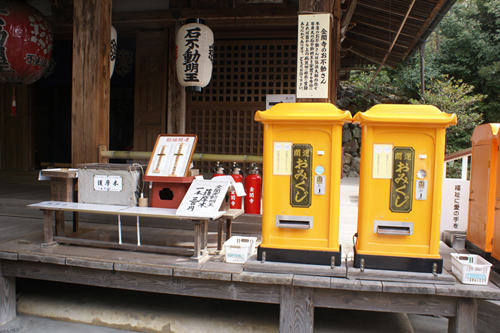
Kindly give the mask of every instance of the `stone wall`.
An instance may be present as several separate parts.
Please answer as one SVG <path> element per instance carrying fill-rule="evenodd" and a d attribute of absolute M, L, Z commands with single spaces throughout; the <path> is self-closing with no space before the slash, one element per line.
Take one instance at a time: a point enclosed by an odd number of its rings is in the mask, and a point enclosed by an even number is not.
<path fill-rule="evenodd" d="M 404 104 L 408 101 L 403 97 L 391 94 L 383 96 L 378 96 L 370 93 L 366 96 L 362 96 L 362 93 L 358 93 L 350 87 L 340 87 L 338 94 L 337 107 L 342 110 L 349 110 L 353 116 L 360 111 L 366 111 L 371 107 L 378 104 Z M 361 129 L 357 124 L 345 124 L 343 127 L 342 140 L 342 145 L 344 150 L 343 177 L 359 177 L 360 163 Z"/>
<path fill-rule="evenodd" d="M 359 126 L 355 124 L 346 124 L 343 126 L 342 137 L 342 145 L 344 150 L 343 173 L 344 177 L 358 177 L 360 168 L 360 154 L 361 134 L 361 130 Z"/>

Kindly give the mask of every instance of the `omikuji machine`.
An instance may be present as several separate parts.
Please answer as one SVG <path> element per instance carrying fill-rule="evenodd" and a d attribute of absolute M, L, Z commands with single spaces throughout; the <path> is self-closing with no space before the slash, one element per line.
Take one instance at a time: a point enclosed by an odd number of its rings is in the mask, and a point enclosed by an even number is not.
<path fill-rule="evenodd" d="M 352 122 L 359 123 L 362 129 L 361 162 L 359 192 L 357 238 L 355 243 L 354 267 L 417 272 L 441 273 L 443 262 L 439 254 L 440 228 L 440 215 L 443 175 L 445 140 L 445 131 L 448 126 L 456 124 L 456 115 L 443 113 L 435 107 L 426 105 L 383 105 L 379 104 L 364 112 L 358 112 Z"/>
<path fill-rule="evenodd" d="M 266 111 L 258 111 L 255 116 L 255 120 L 264 123 L 262 238 L 262 242 L 258 249 L 258 259 L 264 261 L 273 261 L 340 266 L 341 248 L 339 242 L 339 202 L 342 165 L 342 125 L 351 119 L 350 113 L 337 109 L 334 105 L 326 103 L 282 103 L 274 106 Z"/>
<path fill-rule="evenodd" d="M 497 169 L 498 168 L 497 159 L 499 145 L 498 144 L 497 135 L 499 130 L 500 124 L 484 124 L 476 127 L 471 138 L 472 143 L 471 172 L 469 206 L 469 216 L 466 240 L 466 248 L 471 252 L 479 254 L 484 256 L 492 252 L 492 241 L 494 228 L 495 208 L 496 203 Z"/>

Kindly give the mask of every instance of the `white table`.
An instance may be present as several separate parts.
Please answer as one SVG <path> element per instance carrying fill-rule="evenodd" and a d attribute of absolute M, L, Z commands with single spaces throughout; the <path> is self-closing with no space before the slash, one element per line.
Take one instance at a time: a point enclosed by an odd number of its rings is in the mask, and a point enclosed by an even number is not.
<path fill-rule="evenodd" d="M 29 208 L 42 210 L 44 213 L 44 242 L 43 246 L 48 246 L 60 243 L 123 249 L 156 252 L 180 254 L 185 254 L 186 250 L 173 247 L 164 247 L 149 245 L 142 245 L 140 235 L 140 217 L 146 217 L 176 219 L 190 221 L 194 223 L 194 252 L 191 259 L 200 262 L 206 260 L 208 256 L 207 243 L 208 245 L 208 221 L 219 221 L 218 236 L 218 250 L 223 240 L 223 229 L 221 226 L 225 222 L 230 226 L 231 220 L 242 214 L 244 210 L 238 210 L 220 211 L 210 216 L 184 216 L 176 214 L 177 209 L 113 205 L 80 203 L 76 202 L 50 201 L 45 201 L 39 203 L 28 205 Z M 56 219 L 56 236 L 54 238 L 52 222 L 52 212 L 63 212 L 65 211 L 83 213 L 117 215 L 118 219 L 118 243 L 107 242 L 96 240 L 87 240 L 69 237 L 65 237 L 64 233 L 64 220 Z M 137 220 L 136 224 L 137 234 L 137 244 L 124 244 L 122 241 L 121 220 L 121 216 L 134 216 Z M 229 226 L 226 230 L 230 230 Z"/>

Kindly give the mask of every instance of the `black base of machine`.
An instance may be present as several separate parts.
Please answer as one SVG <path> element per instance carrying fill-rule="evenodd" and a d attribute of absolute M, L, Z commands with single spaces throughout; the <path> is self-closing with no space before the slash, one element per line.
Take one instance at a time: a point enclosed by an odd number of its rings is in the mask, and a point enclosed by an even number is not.
<path fill-rule="evenodd" d="M 325 265 L 332 266 L 332 256 L 334 259 L 334 266 L 341 266 L 341 245 L 338 252 L 328 251 L 302 250 L 270 248 L 259 246 L 258 249 L 257 259 L 260 260 L 276 262 L 297 263 L 306 264 Z"/>
<path fill-rule="evenodd" d="M 410 257 L 400 257 L 392 256 L 374 255 L 356 254 L 356 248 L 354 248 L 354 268 L 374 269 L 385 270 L 406 271 L 413 272 L 432 273 L 441 274 L 443 267 L 443 259 L 418 258 Z M 434 268 L 434 263 L 437 266 Z"/>
<path fill-rule="evenodd" d="M 478 255 L 482 257 L 486 260 L 491 261 L 491 253 L 483 250 L 468 240 L 466 238 L 465 244 L 465 248 L 469 253 Z"/>

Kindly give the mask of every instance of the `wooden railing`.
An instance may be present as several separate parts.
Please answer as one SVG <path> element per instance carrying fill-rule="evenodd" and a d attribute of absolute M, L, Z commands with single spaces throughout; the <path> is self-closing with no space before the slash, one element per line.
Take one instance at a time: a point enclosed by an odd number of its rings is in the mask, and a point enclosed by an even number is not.
<path fill-rule="evenodd" d="M 262 156 L 244 155 L 232 155 L 212 154 L 194 153 L 192 160 L 195 161 L 218 162 L 227 162 L 250 163 L 262 163 Z M 100 152 L 100 159 L 119 159 L 142 160 L 149 160 L 151 156 L 152 152 L 138 151 L 112 151 L 104 150 Z"/>

